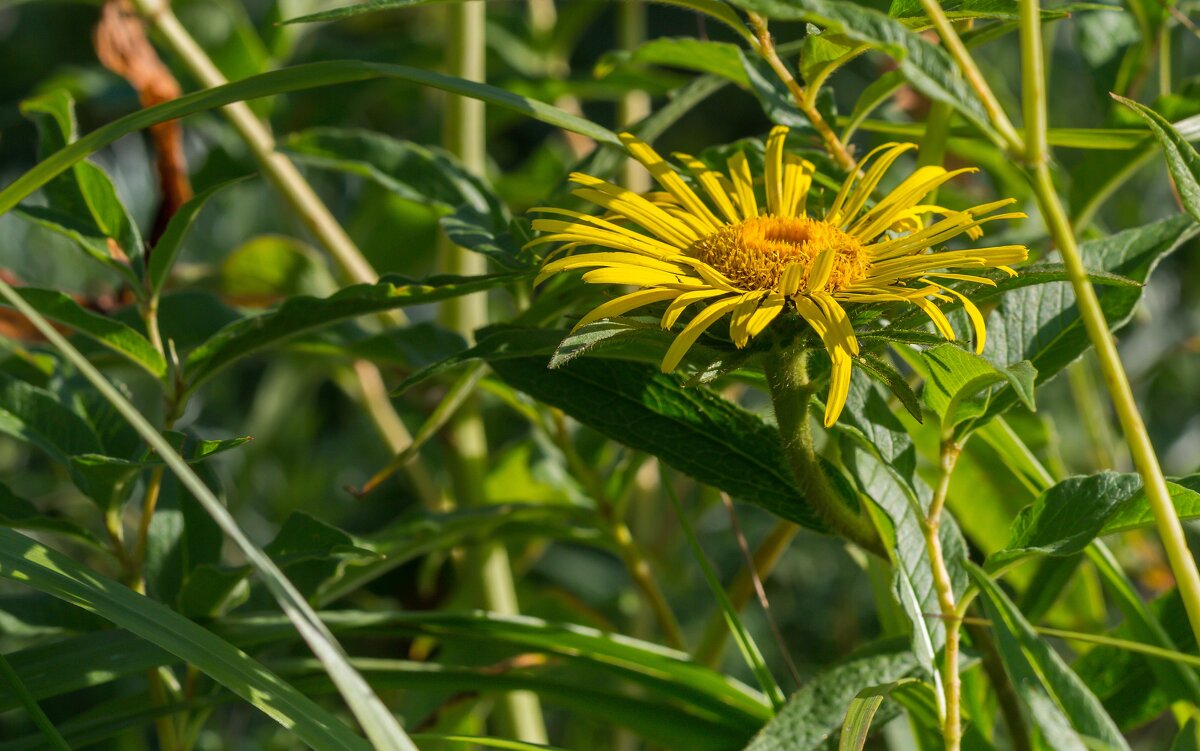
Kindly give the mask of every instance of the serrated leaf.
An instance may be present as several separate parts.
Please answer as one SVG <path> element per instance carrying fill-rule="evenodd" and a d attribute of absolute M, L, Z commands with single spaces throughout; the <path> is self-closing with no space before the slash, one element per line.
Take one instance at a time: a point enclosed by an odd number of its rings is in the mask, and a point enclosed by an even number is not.
<path fill-rule="evenodd" d="M 188 355 L 183 370 L 189 393 L 233 362 L 267 347 L 281 343 L 298 335 L 347 319 L 413 305 L 435 302 L 466 294 L 482 291 L 522 279 L 524 275 L 501 274 L 475 277 L 434 277 L 420 282 L 388 277 L 375 284 L 353 285 L 325 298 L 293 297 L 271 312 L 235 322 L 222 329 Z"/>
<path fill-rule="evenodd" d="M 1020 698 L 1030 710 L 1034 720 L 1054 748 L 1090 748 L 1099 743 L 1106 748 L 1128 751 L 1129 747 L 1116 725 L 1095 696 L 1046 641 L 1039 636 L 1007 597 L 982 569 L 968 563 L 969 573 L 980 591 L 980 599 L 990 621 L 1002 661 Z"/>
<path fill-rule="evenodd" d="M 1070 477 L 1056 484 L 1041 494 L 1035 503 L 1022 511 L 1014 522 L 1009 544 L 989 558 L 989 567 L 1030 554 L 1066 556 L 1081 552 L 1096 537 L 1121 531 L 1154 525 L 1154 517 L 1143 491 L 1141 478 L 1137 474 L 1106 471 L 1094 475 Z M 1167 483 L 1172 502 L 1181 518 L 1200 518 L 1200 475 L 1191 475 Z"/>
<path fill-rule="evenodd" d="M 143 335 L 118 320 L 85 309 L 71 297 L 55 290 L 21 287 L 15 291 L 46 318 L 74 329 L 128 359 L 159 379 L 165 379 L 167 368 L 164 358 Z"/>
<path fill-rule="evenodd" d="M 1080 318 L 1071 285 L 1061 281 L 1008 291 L 999 300 L 998 308 L 987 318 L 988 347 L 984 354 L 999 367 L 1027 359 L 1037 370 L 1036 386 L 1045 383 L 1092 346 Z M 1080 253 L 1095 268 L 1144 283 L 1160 260 L 1200 232 L 1200 227 L 1189 216 L 1178 216 L 1100 239 L 1081 243 Z M 1142 288 L 1107 285 L 1096 290 L 1110 328 L 1117 331 L 1129 320 L 1142 293 Z M 1011 391 L 1005 390 L 995 395 L 988 408 L 988 415 L 998 414 L 1012 406 L 1018 398 Z M 979 301 L 990 299 L 984 294 Z"/>
<path fill-rule="evenodd" d="M 926 380 L 923 394 L 926 405 L 941 418 L 943 435 L 948 436 L 963 422 L 982 416 L 988 408 L 987 399 L 977 398 L 980 392 L 996 384 L 1006 382 L 1030 410 L 1035 410 L 1033 388 L 1036 372 L 1028 361 L 1022 361 L 999 370 L 984 358 L 947 343 L 923 352 L 922 356 L 926 365 Z"/>
<path fill-rule="evenodd" d="M 818 751 L 839 732 L 847 709 L 864 685 L 896 681 L 917 671 L 917 661 L 901 642 L 891 641 L 876 645 L 874 649 L 848 659 L 819 673 L 793 695 L 777 716 L 765 725 L 746 747 L 744 751 Z"/>
<path fill-rule="evenodd" d="M 511 386 L 559 409 L 611 439 L 638 450 L 649 452 L 679 471 L 808 528 L 822 530 L 824 526 L 796 489 L 777 430 L 743 409 L 703 387 L 685 388 L 680 377 L 663 374 L 652 366 L 582 357 L 552 371 L 543 356 L 491 361 L 492 369 Z"/>
<path fill-rule="evenodd" d="M 733 0 L 734 5 L 783 21 L 806 21 L 843 35 L 853 42 L 869 45 L 886 53 L 895 59 L 899 69 L 914 88 L 934 100 L 948 104 L 970 121 L 983 133 L 994 139 L 994 131 L 985 109 L 959 69 L 943 48 L 923 38 L 899 21 L 880 12 L 857 4 L 832 0 Z"/>
<path fill-rule="evenodd" d="M 1144 105 L 1112 93 L 1113 98 L 1131 109 L 1146 122 L 1161 148 L 1184 210 L 1196 220 L 1200 222 L 1200 155 L 1172 125 L 1168 120 Z"/>

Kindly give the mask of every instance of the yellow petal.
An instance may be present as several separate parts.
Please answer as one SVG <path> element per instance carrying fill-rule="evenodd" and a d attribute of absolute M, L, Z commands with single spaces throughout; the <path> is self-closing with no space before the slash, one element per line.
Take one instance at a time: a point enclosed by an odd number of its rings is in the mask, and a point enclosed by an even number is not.
<path fill-rule="evenodd" d="M 717 229 L 723 224 L 684 181 L 651 146 L 629 133 L 622 133 L 619 137 L 633 158 L 642 163 L 660 185 L 678 199 L 682 206 L 703 222 L 710 226 L 710 231 Z"/>
<path fill-rule="evenodd" d="M 800 290 L 806 271 L 804 264 L 800 263 L 793 263 L 786 268 L 781 276 L 777 286 L 777 291 L 784 296 L 791 296 Z"/>
<path fill-rule="evenodd" d="M 729 297 L 712 303 L 699 313 L 692 320 L 676 338 L 668 350 L 661 364 L 661 372 L 668 373 L 673 371 L 683 357 L 702 333 L 710 327 L 716 320 L 736 306 L 739 301 L 740 297 Z"/>
<path fill-rule="evenodd" d="M 978 308 L 971 300 L 961 293 L 951 288 L 943 287 L 944 290 L 960 300 L 971 322 L 976 335 L 976 346 L 975 350 L 977 354 L 982 354 L 984 350 L 986 341 L 986 326 L 984 317 Z"/>
<path fill-rule="evenodd" d="M 756 200 L 753 188 L 753 179 L 745 153 L 739 150 L 727 160 L 730 178 L 735 188 L 739 206 L 743 218 L 747 219 L 755 217 L 758 213 Z"/>
<path fill-rule="evenodd" d="M 749 325 L 759 305 L 766 293 L 761 292 L 749 292 L 741 296 L 737 305 L 734 309 L 731 317 L 730 330 L 730 336 L 736 347 L 743 348 L 747 343 L 750 337 L 749 332 Z"/>
<path fill-rule="evenodd" d="M 805 286 L 805 291 L 813 292 L 819 290 L 823 290 L 828 282 L 833 269 L 836 253 L 831 248 L 820 252 L 813 261 L 812 265 L 808 272 L 808 276 Z"/>
<path fill-rule="evenodd" d="M 783 296 L 775 293 L 768 293 L 768 295 L 751 316 L 746 327 L 747 338 L 752 339 L 756 337 L 783 311 L 786 300 Z"/>
<path fill-rule="evenodd" d="M 681 294 L 668 306 L 661 320 L 661 327 L 665 330 L 672 328 L 679 317 L 687 307 L 696 302 L 706 299 L 727 294 L 724 290 L 704 289 Z"/>
<path fill-rule="evenodd" d="M 734 205 L 734 200 L 736 193 L 733 185 L 726 176 L 708 167 L 702 162 L 691 155 L 683 154 L 675 154 L 676 159 L 682 162 L 696 178 L 710 198 L 730 224 L 739 222 L 740 218 Z"/>
<path fill-rule="evenodd" d="M 954 341 L 956 337 L 948 319 L 936 304 L 924 297 L 912 298 L 912 302 L 924 311 L 933 322 L 938 331 L 948 340 Z"/>
<path fill-rule="evenodd" d="M 770 132 L 766 143 L 764 179 L 769 214 L 778 217 L 791 216 L 786 212 L 783 199 L 783 154 L 788 128 L 784 126 L 775 126 Z"/>
<path fill-rule="evenodd" d="M 603 319 L 617 317 L 643 306 L 674 298 L 684 293 L 676 289 L 653 288 L 639 290 L 616 298 L 602 304 L 591 311 L 580 320 L 573 328 L 574 330 Z"/>

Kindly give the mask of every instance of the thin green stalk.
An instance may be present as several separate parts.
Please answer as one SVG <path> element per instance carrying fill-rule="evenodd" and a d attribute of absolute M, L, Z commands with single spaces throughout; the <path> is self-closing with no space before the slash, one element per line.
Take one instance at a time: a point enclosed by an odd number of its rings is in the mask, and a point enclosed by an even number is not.
<path fill-rule="evenodd" d="M 754 577 L 766 579 L 801 528 L 791 522 L 783 520 L 777 522 L 753 553 L 753 568 L 746 566 L 741 569 L 726 591 L 735 611 L 739 612 L 745 608 L 754 594 Z M 698 663 L 714 667 L 720 663 L 729 633 L 722 614 L 714 614 L 706 624 L 698 646 L 694 652 L 694 658 Z"/>
<path fill-rule="evenodd" d="M 1159 97 L 1164 97 L 1171 94 L 1172 86 L 1172 51 L 1171 26 L 1168 20 L 1164 20 L 1159 33 L 1158 52 Z"/>
<path fill-rule="evenodd" d="M 1018 154 L 1024 150 L 1020 134 L 1013 125 L 951 22 L 937 0 L 921 0 L 921 5 L 936 29 L 943 44 L 978 95 L 993 124 L 1007 147 Z"/>
<path fill-rule="evenodd" d="M 785 85 L 797 106 L 820 136 L 828 153 L 845 171 L 852 172 L 857 168 L 856 161 L 846 147 L 807 96 L 804 89 L 795 78 L 779 56 L 768 28 L 766 19 L 755 13 L 749 13 L 748 16 L 757 39 L 756 50 Z"/>
<path fill-rule="evenodd" d="M 886 558 L 886 553 L 878 532 L 865 510 L 855 511 L 842 499 L 826 477 L 813 445 L 810 423 L 809 408 L 813 391 L 808 376 L 806 351 L 798 347 L 777 346 L 766 356 L 765 371 L 785 452 L 802 497 L 814 508 L 831 530 L 868 551 Z"/>
<path fill-rule="evenodd" d="M 1033 169 L 1033 187 L 1051 237 L 1060 251 L 1076 296 L 1080 314 L 1092 344 L 1137 470 L 1143 479 L 1144 490 L 1194 633 L 1200 641 L 1200 571 L 1187 545 L 1182 526 L 1171 500 L 1167 484 L 1094 289 L 1089 281 L 1069 220 L 1053 184 L 1048 162 L 1046 138 L 1046 85 L 1043 64 L 1039 0 L 1020 0 L 1020 33 L 1023 66 L 1022 73 L 1025 107 L 1027 158 Z"/>
<path fill-rule="evenodd" d="M 54 751 L 71 751 L 70 746 L 45 714 L 2 652 L 0 652 L 0 676 L 18 698 L 45 739 L 48 748 Z"/>
<path fill-rule="evenodd" d="M 487 504 L 485 485 L 488 468 L 487 438 L 478 399 L 467 399 L 448 425 L 452 449 L 450 463 L 457 500 L 466 507 Z M 484 82 L 486 72 L 485 3 L 481 0 L 468 0 L 447 6 L 447 57 L 449 73 L 467 80 Z M 444 145 L 469 170 L 482 177 L 486 168 L 485 104 L 477 99 L 449 95 L 445 102 Z M 492 543 L 475 548 L 465 565 L 487 609 L 501 614 L 514 615 L 520 611 L 506 547 Z M 529 691 L 505 693 L 497 702 L 497 718 L 506 732 L 519 741 L 546 744 L 547 734 L 538 697 Z M 488 323 L 487 298 L 483 293 L 451 299 L 442 306 L 442 321 L 471 341 L 476 330 Z M 442 241 L 442 266 L 447 273 L 469 275 L 487 273 L 486 257 Z"/>
<path fill-rule="evenodd" d="M 308 602 L 272 560 L 247 537 L 224 505 L 159 432 L 66 338 L 6 282 L 0 277 L 0 295 L 31 322 L 38 330 L 97 390 L 129 423 L 157 454 L 218 525 L 237 545 L 250 565 L 257 571 L 268 590 L 321 663 L 376 748 L 383 750 L 416 751 L 415 747 L 397 723 L 395 718 L 360 675 L 352 668 L 344 651 L 328 629 L 318 618 Z"/>
<path fill-rule="evenodd" d="M 939 534 L 941 518 L 946 502 L 950 479 L 962 447 L 950 440 L 945 440 L 941 446 L 938 480 L 927 516 L 922 522 L 922 530 L 930 560 L 933 579 L 942 616 L 945 620 L 946 639 L 943 654 L 943 682 L 945 694 L 943 725 L 943 737 L 947 751 L 959 751 L 962 739 L 961 710 L 961 680 L 959 666 L 959 655 L 961 622 L 956 618 L 957 610 L 952 581 L 942 549 Z"/>

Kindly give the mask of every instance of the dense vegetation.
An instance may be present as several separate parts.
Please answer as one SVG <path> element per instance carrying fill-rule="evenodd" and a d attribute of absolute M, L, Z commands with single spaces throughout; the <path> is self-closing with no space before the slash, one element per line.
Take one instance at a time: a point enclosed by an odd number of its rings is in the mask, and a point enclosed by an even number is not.
<path fill-rule="evenodd" d="M 1186 290 L 1200 282 L 1200 37 L 1191 0 L 1040 4 L 1035 0 L 743 0 L 452 2 L 385 0 L 336 8 L 315 0 L 112 0 L 0 5 L 0 488 L 0 749 L 747 749 L 1200 749 L 1200 576 L 1188 546 L 1200 508 L 1200 298 Z"/>

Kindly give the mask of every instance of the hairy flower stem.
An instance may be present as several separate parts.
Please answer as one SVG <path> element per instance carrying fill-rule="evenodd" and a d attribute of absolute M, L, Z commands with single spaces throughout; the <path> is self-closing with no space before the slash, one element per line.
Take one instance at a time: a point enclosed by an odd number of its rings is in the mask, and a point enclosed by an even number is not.
<path fill-rule="evenodd" d="M 463 506 L 481 506 L 488 502 L 485 486 L 489 455 L 487 437 L 478 401 L 469 398 L 452 418 L 448 428 L 453 450 L 450 461 L 456 500 Z M 484 81 L 486 71 L 485 38 L 486 7 L 483 0 L 469 0 L 447 6 L 447 61 L 450 74 L 469 80 Z M 461 161 L 465 168 L 482 177 L 486 167 L 486 139 L 483 101 L 457 96 L 446 97 L 443 145 Z M 474 549 L 465 564 L 465 573 L 471 578 L 486 609 L 505 615 L 519 614 L 519 606 L 507 549 L 500 543 L 486 543 Z M 547 736 L 538 695 L 525 690 L 503 694 L 496 703 L 497 718 L 502 731 L 519 741 L 546 744 Z M 442 307 L 442 321 L 471 341 L 476 330 L 488 323 L 487 298 L 483 293 L 450 299 Z M 443 241 L 440 250 L 443 268 L 450 274 L 486 274 L 486 257 Z"/>
<path fill-rule="evenodd" d="M 796 346 L 778 346 L 767 355 L 765 369 L 785 452 L 802 498 L 817 512 L 832 531 L 870 552 L 887 557 L 877 530 L 866 512 L 852 509 L 840 496 L 826 477 L 814 448 L 810 425 L 809 410 L 813 389 L 808 377 L 806 351 Z"/>
<path fill-rule="evenodd" d="M 804 90 L 778 55 L 765 18 L 755 13 L 749 13 L 749 19 L 758 41 L 757 50 L 779 78 L 784 83 L 799 109 L 805 116 L 821 138 L 827 151 L 842 168 L 849 172 L 857 170 L 856 161 L 845 146 L 806 95 Z"/>
<path fill-rule="evenodd" d="M 1027 133 L 1025 156 L 1032 172 L 1034 192 L 1052 239 L 1060 251 L 1074 290 L 1083 323 L 1096 352 L 1098 362 L 1137 470 L 1142 478 L 1145 492 L 1194 634 L 1200 639 L 1200 571 L 1188 547 L 1181 523 L 1171 500 L 1165 478 L 1132 391 L 1112 335 L 1095 291 L 1088 278 L 1072 228 L 1052 180 L 1048 159 L 1046 104 L 1047 93 L 1041 32 L 1040 3 L 1036 0 L 1019 0 L 1019 23 L 1022 54 L 1022 84 Z"/>
<path fill-rule="evenodd" d="M 951 476 L 961 450 L 958 444 L 948 439 L 943 442 L 940 453 L 938 481 L 928 513 L 921 526 L 931 565 L 932 574 L 945 629 L 943 676 L 945 699 L 945 713 L 943 719 L 943 736 L 947 751 L 959 751 L 962 737 L 961 712 L 961 681 L 959 669 L 959 655 L 961 623 L 957 616 L 957 607 L 950 574 L 946 564 L 939 535 L 941 516 L 944 509 Z"/>

